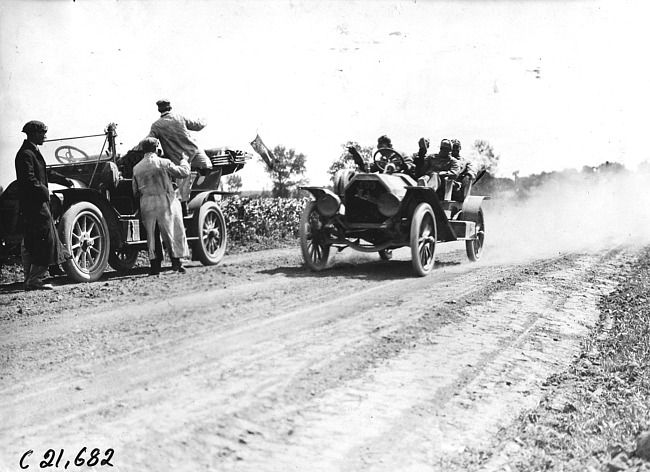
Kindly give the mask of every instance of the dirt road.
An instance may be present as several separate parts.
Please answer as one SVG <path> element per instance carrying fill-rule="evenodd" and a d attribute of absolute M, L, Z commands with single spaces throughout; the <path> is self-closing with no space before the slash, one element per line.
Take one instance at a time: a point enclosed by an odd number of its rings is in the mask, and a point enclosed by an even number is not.
<path fill-rule="evenodd" d="M 459 246 L 439 253 L 436 271 L 427 278 L 412 277 L 408 250 L 397 251 L 392 261 L 380 261 L 376 255 L 338 254 L 333 269 L 315 274 L 302 267 L 298 248 L 228 256 L 219 267 L 203 267 L 193 262 L 185 276 L 167 273 L 155 278 L 147 277 L 144 269 L 122 278 L 111 272 L 97 284 L 73 285 L 60 278 L 56 292 L 26 293 L 7 285 L 0 292 L 1 369 L 0 374 L 0 470 L 19 471 L 21 463 L 35 471 L 47 450 L 54 449 L 52 469 L 88 470 L 73 464 L 78 452 L 85 461 L 96 455 L 114 466 L 95 464 L 93 469 L 123 471 L 404 471 L 439 470 L 466 448 L 486 445 L 496 430 L 539 401 L 546 377 L 567 367 L 578 351 L 581 340 L 598 319 L 597 298 L 612 289 L 619 274 L 633 261 L 635 250 L 627 248 L 494 265 L 486 261 L 470 265 Z"/>

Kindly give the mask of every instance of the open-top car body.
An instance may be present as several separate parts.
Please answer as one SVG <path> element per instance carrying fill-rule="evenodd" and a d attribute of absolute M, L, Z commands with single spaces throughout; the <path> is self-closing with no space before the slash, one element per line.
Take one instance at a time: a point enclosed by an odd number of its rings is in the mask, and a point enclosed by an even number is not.
<path fill-rule="evenodd" d="M 418 185 L 411 175 L 400 171 L 404 163 L 403 157 L 393 149 L 379 150 L 373 155 L 375 167 L 380 172 L 368 173 L 358 173 L 347 169 L 339 170 L 335 176 L 333 190 L 321 187 L 301 187 L 313 195 L 314 199 L 307 204 L 303 212 L 299 230 L 301 249 L 305 263 L 311 270 L 321 270 L 327 267 L 330 250 L 336 247 L 339 251 L 348 247 L 364 252 L 378 252 L 382 259 L 391 259 L 393 249 L 410 246 L 413 268 L 418 276 L 426 276 L 434 268 L 436 243 L 459 241 L 465 242 L 467 256 L 472 261 L 476 261 L 482 256 L 485 234 L 485 225 L 482 201 L 489 197 L 471 195 L 471 182 L 464 185 L 450 176 L 441 175 L 441 184 L 437 191 L 428 186 Z"/>
<path fill-rule="evenodd" d="M 50 198 L 52 214 L 56 221 L 59 237 L 73 257 L 64 263 L 65 272 L 75 281 L 84 282 L 97 280 L 109 265 L 118 270 L 128 270 L 135 265 L 139 251 L 147 249 L 146 232 L 140 218 L 139 201 L 132 193 L 132 168 L 143 155 L 140 151 L 132 150 L 123 156 L 116 154 L 116 125 L 112 123 L 106 127 L 104 134 L 51 140 L 45 142 L 67 142 L 53 151 L 57 164 L 48 165 L 48 172 L 55 172 L 72 180 L 75 185 L 71 188 L 52 189 Z M 221 195 L 232 195 L 220 190 L 220 177 L 240 170 L 253 155 L 228 148 L 205 149 L 214 166 L 208 171 L 191 173 L 192 185 L 184 221 L 188 243 L 194 259 L 208 265 L 218 264 L 224 256 L 227 242 L 226 222 L 218 203 Z M 13 181 L 0 196 L 0 257 L 5 260 L 12 256 L 19 257 L 23 230 L 19 210 L 17 182 Z M 68 144 L 73 139 L 105 137 L 99 154 L 91 154 L 78 145 Z"/>

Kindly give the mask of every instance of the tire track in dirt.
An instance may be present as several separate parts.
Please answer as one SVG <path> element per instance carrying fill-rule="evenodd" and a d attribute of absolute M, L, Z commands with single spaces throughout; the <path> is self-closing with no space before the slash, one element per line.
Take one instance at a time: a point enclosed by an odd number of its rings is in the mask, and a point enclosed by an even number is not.
<path fill-rule="evenodd" d="M 378 399 L 383 388 L 376 372 L 393 369 L 402 357 L 406 366 L 432 358 L 426 348 L 438 342 L 435 360 L 453 355 L 442 344 L 450 345 L 444 330 L 471 329 L 467 321 L 449 326 L 449 319 L 422 330 L 428 341 L 373 360 L 373 349 L 386 337 L 419 326 L 419 320 L 437 310 L 449 312 L 449 302 L 511 286 L 494 280 L 526 281 L 553 268 L 556 260 L 496 268 L 483 266 L 445 268 L 422 280 L 400 278 L 401 265 L 364 265 L 399 274 L 371 280 L 359 276 L 353 268 L 334 271 L 321 276 L 292 277 L 271 271 L 238 291 L 243 301 L 232 306 L 234 320 L 222 313 L 213 317 L 214 300 L 224 301 L 225 291 L 210 292 L 205 300 L 197 300 L 190 313 L 179 321 L 182 303 L 170 311 L 178 299 L 120 314 L 109 311 L 92 315 L 109 327 L 158 319 L 165 325 L 159 332 L 144 333 L 149 346 L 138 345 L 136 333 L 128 329 L 122 342 L 126 349 L 116 356 L 105 351 L 96 357 L 0 392 L 0 401 L 13 401 L 12 409 L 27 417 L 11 417 L 4 435 L 46 439 L 56 430 L 62 442 L 84 439 L 117 444 L 129 460 L 127 470 L 151 470 L 153 463 L 142 458 L 147 445 L 157 444 L 157 469 L 174 464 L 174 470 L 196 470 L 201 464 L 221 470 L 264 470 L 269 460 L 282 465 L 282 455 L 309 462 L 311 436 L 322 443 L 314 451 L 325 454 L 323 443 L 331 449 L 341 445 L 327 424 L 340 421 L 349 425 L 358 420 L 327 409 L 334 404 L 373 407 L 362 399 L 370 392 Z M 346 465 L 357 461 L 363 468 L 373 465 L 373 444 L 390 444 L 391 433 L 383 436 L 355 434 L 347 455 L 340 456 Z M 415 393 L 405 396 L 401 414 L 385 418 L 396 433 L 408 438 L 410 415 L 424 415 Z M 478 375 L 465 368 L 440 391 L 452 392 Z M 279 302 L 272 297 L 250 308 L 248 297 L 255 297 L 262 285 L 274 293 L 287 292 Z M 348 390 L 359 392 L 356 403 L 337 403 L 337 392 Z M 331 298 L 340 281 L 345 280 L 346 296 Z M 502 333 L 501 342 L 514 342 L 524 326 L 514 334 Z M 37 331 L 25 336 L 25 343 L 39 339 Z M 482 355 L 474 361 L 477 366 L 487 362 Z M 62 318 L 59 330 L 64 336 L 66 320 Z M 390 399 L 385 408 L 400 406 Z M 426 294 L 425 298 L 413 298 L 412 293 Z M 484 338 L 480 329 L 472 338 Z M 356 362 L 363 366 L 359 369 L 349 367 Z M 413 372 L 414 383 L 423 383 Z M 329 465 L 337 465 L 336 454 Z M 195 457 L 201 450 L 204 458 Z"/>

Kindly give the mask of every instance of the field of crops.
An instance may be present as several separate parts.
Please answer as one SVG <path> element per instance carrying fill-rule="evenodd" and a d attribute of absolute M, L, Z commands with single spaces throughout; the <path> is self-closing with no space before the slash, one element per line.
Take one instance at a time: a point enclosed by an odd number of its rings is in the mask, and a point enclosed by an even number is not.
<path fill-rule="evenodd" d="M 230 197 L 222 201 L 221 205 L 226 221 L 230 246 L 240 246 L 253 248 L 264 247 L 272 247 L 284 241 L 294 241 L 298 236 L 298 230 L 301 214 L 309 198 L 252 198 Z"/>

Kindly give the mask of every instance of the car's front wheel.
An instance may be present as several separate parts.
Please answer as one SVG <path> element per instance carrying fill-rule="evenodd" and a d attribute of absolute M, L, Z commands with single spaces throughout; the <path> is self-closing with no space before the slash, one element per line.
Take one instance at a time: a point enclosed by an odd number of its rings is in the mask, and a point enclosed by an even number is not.
<path fill-rule="evenodd" d="M 90 282 L 98 280 L 105 270 L 108 262 L 110 250 L 110 239 L 107 225 L 99 209 L 94 205 L 88 202 L 79 202 L 74 204 L 63 214 L 59 227 L 59 237 L 68 250 L 72 257 L 63 264 L 64 268 L 69 277 L 77 282 Z"/>
<path fill-rule="evenodd" d="M 309 201 L 302 213 L 299 231 L 300 242 L 303 258 L 306 264 L 311 270 L 318 271 L 326 269 L 329 256 L 330 245 L 323 243 L 323 237 L 327 235 L 323 230 L 323 223 L 320 215 L 316 209 L 316 205 L 315 201 Z"/>
<path fill-rule="evenodd" d="M 430 205 L 426 203 L 420 203 L 413 214 L 411 223 L 410 234 L 410 243 L 413 267 L 418 276 L 424 276 L 428 275 L 434 267 L 435 259 L 435 249 L 437 237 L 437 232 L 436 221 Z"/>

